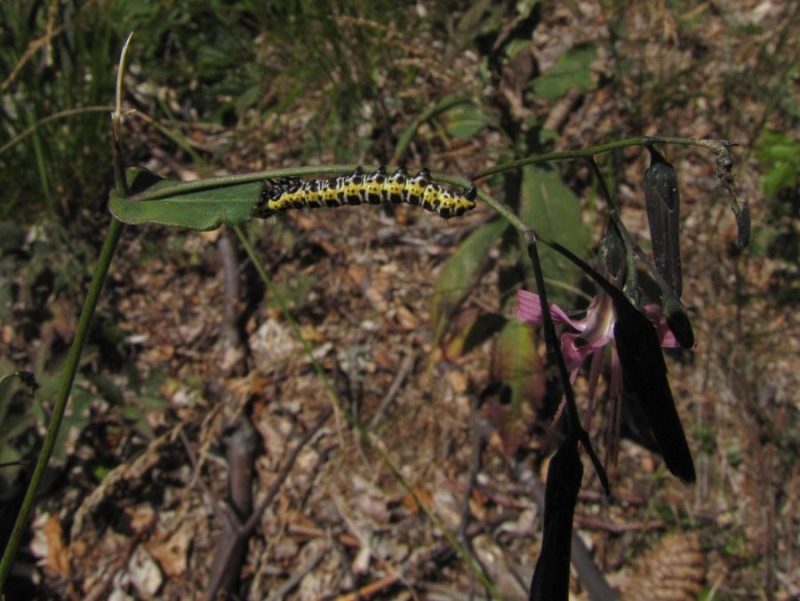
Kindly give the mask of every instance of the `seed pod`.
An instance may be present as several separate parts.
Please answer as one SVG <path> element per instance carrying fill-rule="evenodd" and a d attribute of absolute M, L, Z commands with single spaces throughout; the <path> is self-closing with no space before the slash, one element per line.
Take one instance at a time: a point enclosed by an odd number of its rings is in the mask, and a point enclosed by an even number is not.
<path fill-rule="evenodd" d="M 645 173 L 645 200 L 656 268 L 679 298 L 681 294 L 682 288 L 679 229 L 679 216 L 680 202 L 677 179 L 674 169 L 654 147 L 648 146 L 651 156 L 651 164 Z"/>

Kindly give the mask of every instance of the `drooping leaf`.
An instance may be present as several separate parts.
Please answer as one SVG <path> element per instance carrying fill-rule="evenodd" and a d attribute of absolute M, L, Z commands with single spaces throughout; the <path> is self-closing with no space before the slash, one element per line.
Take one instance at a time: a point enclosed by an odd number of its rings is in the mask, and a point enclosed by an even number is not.
<path fill-rule="evenodd" d="M 681 270 L 679 218 L 680 214 L 680 198 L 675 170 L 654 147 L 648 147 L 651 155 L 651 164 L 645 172 L 644 185 L 645 201 L 654 257 L 655 267 L 679 298 L 682 293 L 682 274 Z"/>
<path fill-rule="evenodd" d="M 545 494 L 544 525 L 542 546 L 532 580 L 529 596 L 530 601 L 567 601 L 569 597 L 569 581 L 573 517 L 583 473 L 583 467 L 578 454 L 578 440 L 570 436 L 563 443 L 551 461 L 548 470 Z"/>
<path fill-rule="evenodd" d="M 688 315 L 679 301 L 675 296 L 664 298 L 663 310 L 668 326 L 670 330 L 682 348 L 691 349 L 694 345 L 694 336 L 692 327 Z"/>
<path fill-rule="evenodd" d="M 749 204 L 747 200 L 741 201 L 735 200 L 733 206 L 737 227 L 737 248 L 742 249 L 748 246 L 751 236 L 751 222 Z"/>
<path fill-rule="evenodd" d="M 119 220 L 129 224 L 155 223 L 204 231 L 218 228 L 223 224 L 237 224 L 249 219 L 251 208 L 259 200 L 260 183 L 254 182 L 224 185 L 202 190 L 182 191 L 179 182 L 164 180 L 154 180 L 152 174 L 147 174 L 155 183 L 145 188 L 149 192 L 165 190 L 175 186 L 176 194 L 153 200 L 139 200 L 119 196 L 114 190 L 110 195 L 109 210 Z M 134 186 L 145 174 L 137 173 L 131 187 L 133 192 L 138 193 L 145 191 Z"/>
<path fill-rule="evenodd" d="M 484 264 L 490 248 L 502 234 L 508 226 L 508 222 L 504 219 L 498 219 L 481 226 L 471 233 L 460 245 L 458 249 L 443 266 L 435 286 L 431 302 L 431 323 L 438 339 L 443 331 L 446 319 L 463 299 L 472 283 Z"/>
<path fill-rule="evenodd" d="M 616 321 L 614 329 L 615 341 L 623 373 L 624 386 L 627 392 L 638 399 L 669 470 L 685 482 L 694 482 L 696 478 L 692 457 L 668 382 L 667 371 L 656 330 L 647 317 L 635 308 L 621 291 L 568 249 L 557 243 L 548 243 L 552 248 L 576 264 L 600 286 L 613 299 L 616 315 Z"/>
<path fill-rule="evenodd" d="M 614 329 L 615 341 L 622 369 L 624 388 L 640 403 L 668 469 L 686 483 L 694 482 L 696 478 L 692 457 L 670 388 L 667 376 L 667 369 L 660 346 L 658 335 L 651 322 L 625 299 L 621 293 L 614 299 L 617 318 Z"/>

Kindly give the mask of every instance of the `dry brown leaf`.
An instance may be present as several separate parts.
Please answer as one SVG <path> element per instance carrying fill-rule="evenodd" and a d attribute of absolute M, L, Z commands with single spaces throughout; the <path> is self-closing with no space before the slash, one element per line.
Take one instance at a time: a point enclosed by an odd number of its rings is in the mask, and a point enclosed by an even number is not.
<path fill-rule="evenodd" d="M 699 535 L 695 532 L 675 532 L 665 536 L 639 559 L 631 571 L 613 575 L 609 580 L 621 591 L 621 597 L 627 601 L 694 601 L 702 589 L 706 573 L 706 568 Z"/>
<path fill-rule="evenodd" d="M 178 577 L 186 571 L 188 560 L 188 550 L 194 534 L 192 530 L 193 525 L 187 521 L 169 534 L 162 532 L 157 533 L 155 540 L 145 545 L 150 554 L 158 563 L 166 576 L 171 577 Z"/>
<path fill-rule="evenodd" d="M 33 553 L 41 558 L 41 564 L 49 573 L 63 577 L 67 577 L 70 571 L 68 555 L 64 540 L 61 522 L 56 514 L 44 514 L 34 523 L 35 537 L 32 546 Z"/>

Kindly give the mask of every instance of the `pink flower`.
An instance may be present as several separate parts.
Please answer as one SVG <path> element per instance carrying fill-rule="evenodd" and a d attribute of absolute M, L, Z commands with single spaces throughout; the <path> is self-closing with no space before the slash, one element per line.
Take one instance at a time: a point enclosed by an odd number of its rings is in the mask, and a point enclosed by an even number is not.
<path fill-rule="evenodd" d="M 561 348 L 567 368 L 573 381 L 577 375 L 578 370 L 587 357 L 601 350 L 614 339 L 614 328 L 616 316 L 612 299 L 603 291 L 593 298 L 583 319 L 573 319 L 562 309 L 553 303 L 549 304 L 554 322 L 566 324 L 577 332 L 566 332 L 561 335 Z M 516 318 L 524 322 L 539 325 L 542 320 L 542 305 L 539 295 L 525 290 L 517 290 L 517 307 L 514 314 Z M 669 329 L 659 306 L 651 304 L 644 307 L 645 314 L 655 327 L 658 333 L 661 346 L 667 348 L 674 348 L 679 346 Z"/>

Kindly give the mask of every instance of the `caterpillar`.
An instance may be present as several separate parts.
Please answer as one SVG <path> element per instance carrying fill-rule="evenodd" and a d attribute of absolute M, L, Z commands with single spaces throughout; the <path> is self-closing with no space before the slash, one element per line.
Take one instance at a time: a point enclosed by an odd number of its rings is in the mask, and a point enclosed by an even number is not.
<path fill-rule="evenodd" d="M 359 167 L 352 174 L 329 179 L 302 180 L 296 177 L 267 179 L 263 184 L 259 203 L 253 208 L 253 214 L 258 217 L 268 217 L 275 213 L 291 209 L 335 207 L 344 205 L 377 204 L 385 203 L 417 205 L 446 219 L 461 215 L 475 207 L 476 188 L 472 186 L 465 192 L 451 190 L 431 181 L 430 172 L 424 168 L 412 178 L 401 165 L 391 176 L 387 174 L 384 166 L 371 173 L 366 173 Z"/>

